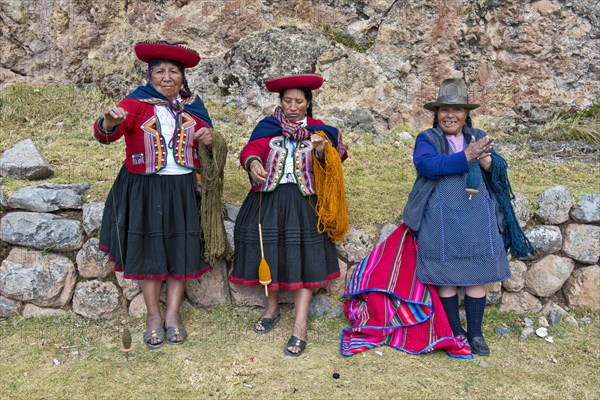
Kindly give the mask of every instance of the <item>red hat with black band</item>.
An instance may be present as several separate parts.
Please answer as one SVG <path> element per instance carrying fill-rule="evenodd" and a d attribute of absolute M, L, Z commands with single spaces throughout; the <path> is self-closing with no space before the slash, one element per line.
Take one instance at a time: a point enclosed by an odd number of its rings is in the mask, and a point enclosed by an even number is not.
<path fill-rule="evenodd" d="M 307 88 L 311 90 L 319 89 L 323 83 L 323 79 L 321 76 L 313 74 L 302 74 L 298 75 L 293 75 L 276 78 L 265 81 L 265 86 L 270 92 L 279 93 L 287 89 L 300 88 Z"/>
<path fill-rule="evenodd" d="M 136 56 L 142 61 L 148 63 L 154 59 L 164 59 L 176 61 L 184 66 L 184 68 L 192 68 L 199 64 L 201 59 L 198 53 L 191 49 L 182 45 L 159 41 L 147 41 L 137 43 L 134 48 Z"/>

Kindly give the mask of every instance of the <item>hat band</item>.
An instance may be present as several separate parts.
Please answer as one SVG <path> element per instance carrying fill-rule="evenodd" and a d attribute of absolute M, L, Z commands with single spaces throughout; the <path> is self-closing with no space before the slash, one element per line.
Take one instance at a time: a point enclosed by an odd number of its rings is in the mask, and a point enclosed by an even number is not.
<path fill-rule="evenodd" d="M 466 96 L 456 95 L 444 95 L 439 97 L 438 97 L 437 101 L 438 103 L 451 104 L 468 104 L 468 100 Z"/>

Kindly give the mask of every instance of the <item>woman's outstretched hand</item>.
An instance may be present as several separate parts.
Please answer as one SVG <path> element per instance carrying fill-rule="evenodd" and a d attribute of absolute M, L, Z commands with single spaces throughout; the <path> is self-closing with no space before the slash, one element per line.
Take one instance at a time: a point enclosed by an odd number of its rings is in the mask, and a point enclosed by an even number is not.
<path fill-rule="evenodd" d="M 264 184 L 266 181 L 267 173 L 263 166 L 261 162 L 257 160 L 253 160 L 250 165 L 249 172 L 250 175 L 253 181 L 257 182 L 259 184 Z"/>
<path fill-rule="evenodd" d="M 115 106 L 108 110 L 104 115 L 102 126 L 103 130 L 111 131 L 120 124 L 126 119 L 127 113 L 123 108 Z"/>

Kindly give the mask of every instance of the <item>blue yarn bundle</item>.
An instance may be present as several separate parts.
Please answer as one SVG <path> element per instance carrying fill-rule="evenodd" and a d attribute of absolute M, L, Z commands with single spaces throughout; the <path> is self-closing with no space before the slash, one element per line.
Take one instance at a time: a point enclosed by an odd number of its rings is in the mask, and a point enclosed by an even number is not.
<path fill-rule="evenodd" d="M 478 193 L 478 189 L 480 185 L 482 180 L 482 176 L 481 169 L 479 163 L 477 159 L 469 161 L 469 170 L 466 181 L 466 191 L 469 195 L 469 201 L 472 195 Z"/>
<path fill-rule="evenodd" d="M 492 163 L 490 168 L 485 177 L 487 188 L 494 196 L 504 218 L 501 224 L 501 230 L 505 247 L 510 250 L 511 255 L 516 258 L 523 258 L 529 255 L 535 255 L 535 251 L 530 242 L 522 230 L 516 216 L 511 202 L 515 197 L 510 184 L 507 171 L 508 167 L 507 163 L 499 154 L 491 153 Z"/>

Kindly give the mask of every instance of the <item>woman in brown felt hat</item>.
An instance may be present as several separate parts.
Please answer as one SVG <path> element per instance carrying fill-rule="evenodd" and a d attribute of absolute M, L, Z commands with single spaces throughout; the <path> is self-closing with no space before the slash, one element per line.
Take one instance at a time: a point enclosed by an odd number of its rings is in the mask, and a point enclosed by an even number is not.
<path fill-rule="evenodd" d="M 284 350 L 287 356 L 299 356 L 305 349 L 307 342 L 307 314 L 313 290 L 327 286 L 329 281 L 340 276 L 336 250 L 332 240 L 343 236 L 347 227 L 346 208 L 339 209 L 341 218 L 334 218 L 335 228 L 331 230 L 322 226 L 323 216 L 319 211 L 327 207 L 320 207 L 322 186 L 317 179 L 318 171 L 331 170 L 339 183 L 341 179 L 341 161 L 348 157 L 337 129 L 312 117 L 312 90 L 318 89 L 324 81 L 319 75 L 289 76 L 268 80 L 265 85 L 270 92 L 279 93 L 280 103 L 272 115 L 260 121 L 240 155 L 241 166 L 249 173 L 251 189 L 238 214 L 234 231 L 235 259 L 229 281 L 247 286 L 268 285 L 267 305 L 262 315 L 253 327 L 257 334 L 269 333 L 280 318 L 278 295 L 280 289 L 293 290 L 296 314 L 292 335 Z M 269 264 L 271 277 L 268 281 L 260 279 L 261 257 Z M 343 197 L 343 187 L 337 198 Z M 261 250 L 264 242 L 264 258 Z"/>
<path fill-rule="evenodd" d="M 480 106 L 468 102 L 466 83 L 461 79 L 446 79 L 441 83 L 438 99 L 423 106 L 434 112 L 433 127 L 420 133 L 417 138 L 413 155 L 413 161 L 417 171 L 417 177 L 403 213 L 404 223 L 418 236 L 417 275 L 420 282 L 436 285 L 454 335 L 467 337 L 474 354 L 485 356 L 491 352 L 482 335 L 482 321 L 486 300 L 486 284 L 505 280 L 511 276 L 506 251 L 510 246 L 512 255 L 522 255 L 534 252 L 517 223 L 510 202 L 512 193 L 506 172 L 506 162 L 492 149 L 493 140 L 482 131 L 472 127 L 470 112 Z M 461 327 L 457 287 L 465 287 L 464 305 L 467 319 L 467 332 Z"/>
<path fill-rule="evenodd" d="M 201 170 L 200 147 L 211 148 L 213 143 L 212 123 L 200 97 L 191 94 L 183 69 L 196 66 L 201 59 L 196 52 L 183 46 L 164 42 L 145 42 L 136 44 L 135 49 L 137 57 L 148 64 L 148 83 L 138 88 L 96 120 L 94 127 L 95 138 L 105 145 L 124 137 L 126 145 L 126 158 L 109 194 L 105 206 L 100 236 L 100 249 L 106 252 L 115 263 L 115 270 L 124 272 L 124 278 L 140 281 L 147 310 L 146 331 L 143 336 L 145 345 L 150 349 L 160 348 L 165 342 L 174 345 L 183 344 L 188 334 L 180 319 L 179 312 L 187 279 L 195 279 L 211 269 L 205 261 L 199 220 L 196 171 Z M 160 294 L 162 281 L 166 281 L 166 311 L 164 320 L 160 310 Z"/>

